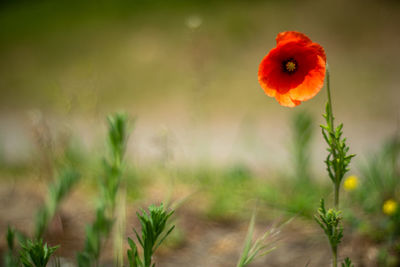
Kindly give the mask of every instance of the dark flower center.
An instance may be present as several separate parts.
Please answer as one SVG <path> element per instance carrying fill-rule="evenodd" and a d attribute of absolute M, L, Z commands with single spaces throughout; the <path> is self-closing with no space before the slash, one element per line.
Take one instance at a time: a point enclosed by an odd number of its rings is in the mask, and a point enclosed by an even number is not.
<path fill-rule="evenodd" d="M 295 59 L 291 58 L 288 59 L 283 61 L 282 64 L 282 68 L 285 73 L 291 74 L 295 73 L 298 67 L 297 61 Z"/>

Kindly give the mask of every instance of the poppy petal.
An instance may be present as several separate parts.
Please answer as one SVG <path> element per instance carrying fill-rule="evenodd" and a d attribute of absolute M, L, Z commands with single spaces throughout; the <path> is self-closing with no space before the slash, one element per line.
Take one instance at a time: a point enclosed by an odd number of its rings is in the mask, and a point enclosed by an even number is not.
<path fill-rule="evenodd" d="M 266 95 L 270 96 L 271 97 L 275 97 L 276 93 L 276 89 L 275 89 L 268 87 L 267 83 L 266 82 L 263 78 L 264 77 L 259 76 L 259 82 Z"/>
<path fill-rule="evenodd" d="M 275 97 L 277 101 L 278 101 L 280 105 L 288 107 L 294 107 L 301 104 L 301 101 L 295 100 L 291 98 L 289 94 L 276 94 Z"/>
<path fill-rule="evenodd" d="M 323 86 L 326 68 L 325 62 L 322 58 L 318 57 L 319 60 L 317 66 L 308 73 L 305 77 L 304 81 L 300 85 L 295 88 L 291 89 L 288 93 L 292 99 L 300 101 L 304 101 L 308 100 L 312 98 L 320 91 Z"/>
<path fill-rule="evenodd" d="M 276 38 L 277 44 L 281 43 L 282 42 L 288 41 L 303 42 L 307 44 L 312 42 L 307 36 L 302 33 L 294 31 L 285 31 L 287 32 L 282 32 L 278 34 Z"/>
<path fill-rule="evenodd" d="M 309 46 L 313 48 L 317 51 L 317 53 L 324 61 L 326 64 L 326 55 L 324 50 L 323 47 L 316 43 L 313 43 Z"/>

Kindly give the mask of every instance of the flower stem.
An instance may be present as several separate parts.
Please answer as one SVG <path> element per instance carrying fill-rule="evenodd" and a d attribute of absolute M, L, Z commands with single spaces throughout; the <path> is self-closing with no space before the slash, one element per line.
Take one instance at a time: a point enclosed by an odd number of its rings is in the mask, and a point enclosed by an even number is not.
<path fill-rule="evenodd" d="M 333 267 L 337 267 L 337 248 L 333 249 L 332 248 L 333 258 Z"/>
<path fill-rule="evenodd" d="M 335 182 L 335 196 L 334 200 L 335 208 L 338 209 L 339 203 L 339 196 L 340 184 L 337 182 Z"/>
<path fill-rule="evenodd" d="M 332 101 L 330 87 L 330 79 L 329 66 L 330 65 L 326 64 L 326 77 L 327 95 L 328 99 L 329 117 L 329 121 L 330 127 L 333 131 L 335 129 L 334 126 L 334 119 L 332 105 Z M 334 204 L 336 209 L 338 209 L 339 205 L 339 201 L 340 179 L 337 172 L 335 172 L 335 179 L 334 183 L 335 191 Z M 336 154 L 336 150 L 335 147 L 337 146 L 336 141 L 333 137 L 332 142 L 333 147 L 332 151 L 333 153 L 333 158 L 335 159 L 337 158 Z"/>
<path fill-rule="evenodd" d="M 330 113 L 329 120 L 332 127 L 333 129 L 334 127 L 334 120 L 333 115 L 332 104 L 330 88 L 330 77 L 329 66 L 330 65 L 326 64 L 326 76 L 327 92 L 329 107 Z"/>

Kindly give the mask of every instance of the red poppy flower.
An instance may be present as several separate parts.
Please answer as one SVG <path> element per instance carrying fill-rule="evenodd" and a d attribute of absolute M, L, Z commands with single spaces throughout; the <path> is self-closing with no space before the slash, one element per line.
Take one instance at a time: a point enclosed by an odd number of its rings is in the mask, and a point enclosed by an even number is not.
<path fill-rule="evenodd" d="M 273 97 L 283 106 L 293 107 L 298 105 L 303 101 L 309 100 L 319 92 L 323 85 L 326 68 L 326 56 L 323 48 L 318 44 L 313 42 L 305 35 L 301 33 L 293 31 L 286 31 L 278 34 L 276 38 L 277 46 L 270 51 L 263 59 L 259 67 L 258 78 L 260 85 L 268 96 Z"/>

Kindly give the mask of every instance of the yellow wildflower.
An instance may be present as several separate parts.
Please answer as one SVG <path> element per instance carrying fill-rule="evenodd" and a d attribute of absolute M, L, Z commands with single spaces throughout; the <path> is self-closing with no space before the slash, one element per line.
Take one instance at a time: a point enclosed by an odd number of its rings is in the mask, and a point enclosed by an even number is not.
<path fill-rule="evenodd" d="M 351 191 L 357 188 L 359 183 L 359 180 L 357 176 L 353 175 L 346 178 L 343 185 L 345 190 L 347 191 Z"/>
<path fill-rule="evenodd" d="M 382 208 L 383 212 L 387 215 L 392 215 L 397 211 L 397 207 L 398 205 L 396 201 L 392 199 L 390 199 L 385 201 Z"/>

